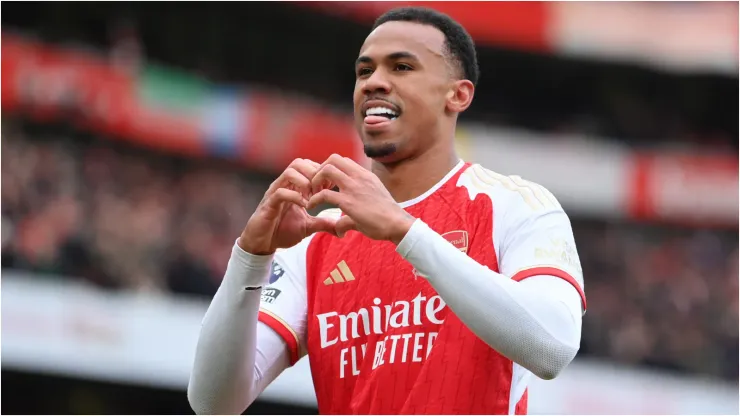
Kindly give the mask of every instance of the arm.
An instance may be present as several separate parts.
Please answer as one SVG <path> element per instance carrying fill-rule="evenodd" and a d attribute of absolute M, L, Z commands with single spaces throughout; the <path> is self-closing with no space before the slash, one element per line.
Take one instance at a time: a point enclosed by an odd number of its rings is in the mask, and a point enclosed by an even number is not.
<path fill-rule="evenodd" d="M 537 238 L 536 227 L 530 231 L 518 229 L 519 238 L 514 239 L 505 250 L 504 263 L 518 264 L 520 269 L 528 266 L 532 273 L 526 280 L 518 281 L 519 277 L 526 276 L 526 272 L 515 277 L 497 273 L 480 264 L 456 248 L 418 219 L 397 247 L 398 252 L 412 264 L 430 283 L 453 311 L 477 336 L 500 353 L 531 371 L 540 378 L 553 379 L 574 358 L 579 348 L 581 330 L 582 300 L 579 283 L 574 279 L 565 280 L 568 273 L 559 268 L 536 268 L 535 264 L 527 264 L 527 257 L 522 253 L 536 250 L 529 243 Z M 514 268 L 503 265 L 502 270 Z M 530 229 L 537 222 L 529 224 Z"/>
<path fill-rule="evenodd" d="M 267 310 L 289 322 L 296 322 L 298 327 L 305 313 L 305 302 L 301 302 L 300 278 L 286 269 L 285 275 L 271 287 L 282 291 L 281 305 L 273 306 L 261 301 L 261 287 L 268 284 L 273 258 L 286 264 L 300 255 L 303 244 L 276 255 L 256 256 L 245 252 L 235 243 L 225 276 L 204 318 L 196 350 L 195 360 L 188 388 L 188 401 L 197 414 L 241 414 L 281 372 L 293 364 L 291 357 L 292 352 L 279 328 L 259 321 L 260 309 Z M 273 280 L 278 277 L 273 273 Z"/>
<path fill-rule="evenodd" d="M 267 326 L 258 322 L 261 287 L 267 283 L 273 256 L 253 256 L 243 251 L 235 244 L 223 281 L 205 315 L 196 350 L 195 360 L 188 387 L 188 399 L 196 414 L 241 414 L 265 387 L 288 366 L 288 353 L 283 340 Z"/>
<path fill-rule="evenodd" d="M 196 350 L 194 366 L 188 389 L 188 400 L 196 413 L 242 413 L 271 381 L 298 359 L 299 339 L 305 330 L 306 312 L 306 291 L 305 260 L 306 248 L 314 233 L 334 230 L 336 221 L 329 218 L 312 217 L 305 211 L 306 197 L 311 191 L 311 179 L 319 167 L 318 163 L 296 158 L 270 186 L 233 247 L 225 276 L 204 318 Z M 261 296 L 260 289 L 269 281 L 270 285 Z M 277 265 L 270 274 L 273 257 Z"/>

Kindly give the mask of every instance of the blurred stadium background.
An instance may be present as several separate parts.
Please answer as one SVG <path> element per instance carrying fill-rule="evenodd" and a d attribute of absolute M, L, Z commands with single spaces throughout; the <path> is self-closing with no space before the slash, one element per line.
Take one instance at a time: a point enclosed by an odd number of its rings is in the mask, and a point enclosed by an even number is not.
<path fill-rule="evenodd" d="M 375 17 L 401 2 L 263 3 L 7 3 L 2 12 L 2 407 L 3 413 L 191 414 L 185 392 L 201 318 L 221 279 L 231 246 L 272 178 L 297 156 L 321 160 L 334 151 L 364 161 L 351 124 L 352 63 Z M 584 320 L 581 353 L 558 380 L 534 383 L 530 397 L 531 413 L 647 414 L 738 414 L 738 6 L 737 2 L 581 3 L 530 3 L 436 3 L 432 6 L 460 20 L 478 42 L 482 79 L 472 108 L 461 119 L 458 138 L 461 156 L 506 174 L 517 174 L 545 185 L 561 200 L 571 218 L 583 266 L 590 309 Z M 273 384 L 248 412 L 266 414 L 317 412 L 306 359 Z"/>

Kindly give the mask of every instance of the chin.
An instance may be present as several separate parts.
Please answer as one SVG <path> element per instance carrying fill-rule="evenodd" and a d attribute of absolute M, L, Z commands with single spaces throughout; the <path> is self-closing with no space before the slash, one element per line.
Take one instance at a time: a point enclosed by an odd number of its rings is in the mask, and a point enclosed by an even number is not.
<path fill-rule="evenodd" d="M 397 121 L 387 122 L 382 127 L 373 126 L 369 126 L 363 123 L 359 127 L 359 132 L 362 139 L 364 154 L 369 158 L 377 162 L 384 163 L 391 163 L 399 160 L 399 150 L 401 142 L 398 130 Z"/>
<path fill-rule="evenodd" d="M 364 142 L 364 152 L 367 157 L 377 162 L 384 163 L 392 163 L 397 161 L 400 157 L 400 153 L 398 150 L 398 145 L 394 142 L 388 142 L 372 143 Z"/>

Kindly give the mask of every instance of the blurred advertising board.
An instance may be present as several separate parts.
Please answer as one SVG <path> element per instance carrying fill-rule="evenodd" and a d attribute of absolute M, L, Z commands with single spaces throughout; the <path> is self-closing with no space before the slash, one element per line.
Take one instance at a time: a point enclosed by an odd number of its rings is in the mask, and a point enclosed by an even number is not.
<path fill-rule="evenodd" d="M 685 221 L 705 225 L 737 224 L 738 216 L 738 159 L 731 157 L 714 157 L 698 155 L 680 155 L 650 154 L 638 154 L 632 158 L 630 171 L 631 177 L 630 213 L 633 217 L 644 219 L 662 218 L 671 221 Z"/>
<path fill-rule="evenodd" d="M 2 297 L 2 347 L 3 367 L 30 372 L 57 374 L 88 379 L 186 390 L 201 322 L 207 307 L 205 302 L 166 296 L 103 291 L 63 277 L 33 275 L 4 270 Z M 738 414 L 737 385 L 672 375 L 577 359 L 556 379 L 548 382 L 533 378 L 529 397 L 531 414 Z M 316 402 L 308 360 L 304 358 L 281 375 L 262 395 L 263 399 L 294 405 L 315 406 Z"/>
<path fill-rule="evenodd" d="M 479 44 L 590 59 L 643 64 L 666 70 L 684 72 L 708 72 L 737 77 L 738 55 L 738 2 L 538 2 L 405 1 L 313 2 L 294 2 L 297 6 L 314 8 L 368 25 L 383 13 L 398 6 L 426 6 L 447 14 L 459 21 Z"/>
<path fill-rule="evenodd" d="M 360 160 L 362 156 L 352 126 L 344 119 L 312 103 L 268 93 L 214 84 L 185 72 L 149 64 L 135 75 L 119 70 L 102 57 L 79 50 L 57 48 L 5 33 L 2 38 L 2 107 L 4 111 L 24 113 L 39 121 L 65 120 L 97 132 L 150 147 L 192 156 L 217 156 L 235 160 L 261 170 L 281 170 L 296 157 L 324 160 L 333 152 Z"/>
<path fill-rule="evenodd" d="M 276 174 L 298 156 L 322 162 L 333 152 L 348 156 L 367 164 L 349 114 L 336 113 L 313 102 L 269 92 L 220 86 L 184 72 L 153 65 L 146 66 L 136 77 L 116 69 L 100 57 L 74 50 L 57 48 L 5 34 L 2 39 L 2 109 L 9 112 L 24 113 L 39 121 L 66 120 L 108 136 L 167 151 L 201 157 L 221 157 L 239 162 L 253 169 Z M 478 163 L 506 175 L 517 175 L 543 185 L 552 191 L 570 213 L 597 216 L 673 222 L 690 225 L 738 226 L 738 157 L 730 154 L 699 155 L 660 153 L 642 154 L 616 144 L 611 140 L 536 133 L 470 123 L 459 126 L 457 134 L 459 153 L 465 160 Z"/>
<path fill-rule="evenodd" d="M 611 217 L 664 222 L 690 226 L 738 227 L 738 192 L 740 187 L 737 155 L 730 154 L 642 153 L 604 140 L 596 141 L 576 136 L 548 136 L 516 130 L 508 130 L 468 124 L 458 130 L 458 152 L 467 160 L 493 167 L 497 172 L 508 175 L 517 175 L 545 186 L 554 194 L 569 212 Z"/>
<path fill-rule="evenodd" d="M 368 1 L 358 2 L 346 1 L 330 2 L 310 1 L 308 2 L 295 2 L 296 6 L 312 8 L 369 25 L 383 13 L 395 7 L 408 6 L 418 6 L 429 7 L 449 15 L 460 22 L 477 42 L 492 45 L 499 45 L 539 52 L 551 52 L 548 40 L 547 22 L 549 17 L 549 7 L 547 3 L 535 1 L 531 2 L 519 2 L 423 1 L 414 2 L 406 1 Z"/>

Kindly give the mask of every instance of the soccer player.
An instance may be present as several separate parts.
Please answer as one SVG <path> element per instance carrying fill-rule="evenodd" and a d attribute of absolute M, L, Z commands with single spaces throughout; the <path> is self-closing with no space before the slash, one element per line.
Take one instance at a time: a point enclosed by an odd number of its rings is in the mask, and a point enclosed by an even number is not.
<path fill-rule="evenodd" d="M 552 194 L 541 186 L 461 161 L 453 150 L 457 116 L 470 106 L 479 74 L 473 41 L 462 27 L 447 16 L 428 9 L 403 7 L 382 15 L 363 44 L 355 64 L 354 114 L 356 126 L 372 165 L 370 172 L 349 159 L 334 155 L 322 164 L 297 159 L 273 182 L 233 248 L 225 277 L 203 320 L 188 392 L 190 404 L 197 413 L 241 413 L 285 369 L 308 354 L 320 414 L 526 414 L 527 387 L 533 375 L 547 380 L 556 377 L 578 352 L 585 301 L 582 274 L 568 217 Z M 326 202 L 339 207 L 312 217 L 305 210 Z"/>

